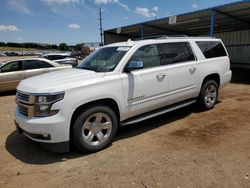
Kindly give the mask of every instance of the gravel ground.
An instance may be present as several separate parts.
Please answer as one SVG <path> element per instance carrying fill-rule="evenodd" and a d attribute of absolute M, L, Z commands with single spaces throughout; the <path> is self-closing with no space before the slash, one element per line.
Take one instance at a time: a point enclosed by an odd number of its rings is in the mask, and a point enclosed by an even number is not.
<path fill-rule="evenodd" d="M 8 56 L 4 57 L 0 57 L 0 62 L 8 61 L 20 59 L 31 58 L 38 57 L 36 56 Z"/>
<path fill-rule="evenodd" d="M 202 112 L 194 105 L 130 126 L 121 128 L 115 141 L 109 148 L 94 154 L 83 154 L 74 150 L 67 154 L 57 154 L 46 151 L 37 143 L 31 141 L 22 135 L 18 135 L 14 127 L 14 121 L 15 97 L 14 93 L 5 93 L 0 95 L 0 187 L 117 187 L 183 187 L 187 188 L 214 187 L 226 188 L 231 187 L 250 187 L 250 85 L 238 84 L 230 84 L 221 91 L 219 101 L 215 108 L 209 111 Z"/>

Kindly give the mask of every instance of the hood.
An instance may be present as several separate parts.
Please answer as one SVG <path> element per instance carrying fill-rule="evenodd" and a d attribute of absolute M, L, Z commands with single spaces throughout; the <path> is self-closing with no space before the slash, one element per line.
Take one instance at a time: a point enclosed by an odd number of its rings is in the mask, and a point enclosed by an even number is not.
<path fill-rule="evenodd" d="M 20 82 L 19 86 L 18 84 L 17 90 L 18 90 L 30 93 L 45 93 L 56 92 L 65 91 L 69 89 L 79 87 L 93 83 L 99 80 L 104 77 L 105 73 L 97 73 L 93 71 L 86 70 L 80 69 L 65 69 L 67 70 L 62 70 L 44 74 L 26 79 Z"/>

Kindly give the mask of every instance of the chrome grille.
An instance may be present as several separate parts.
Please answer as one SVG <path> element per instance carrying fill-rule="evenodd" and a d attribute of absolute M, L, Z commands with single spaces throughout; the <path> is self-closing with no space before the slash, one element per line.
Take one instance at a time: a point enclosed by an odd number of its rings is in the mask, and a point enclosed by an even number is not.
<path fill-rule="evenodd" d="M 29 97 L 30 95 L 23 93 L 19 91 L 17 91 L 17 96 L 16 97 L 21 100 L 27 102 L 29 102 Z"/>
<path fill-rule="evenodd" d="M 35 97 L 31 95 L 18 91 L 17 92 L 16 97 L 16 101 L 18 108 L 19 113 L 27 117 L 32 117 L 34 112 L 34 103 Z"/>
<path fill-rule="evenodd" d="M 20 105 L 18 105 L 18 107 L 19 113 L 23 115 L 28 117 L 29 113 L 28 110 L 29 112 L 28 107 Z"/>

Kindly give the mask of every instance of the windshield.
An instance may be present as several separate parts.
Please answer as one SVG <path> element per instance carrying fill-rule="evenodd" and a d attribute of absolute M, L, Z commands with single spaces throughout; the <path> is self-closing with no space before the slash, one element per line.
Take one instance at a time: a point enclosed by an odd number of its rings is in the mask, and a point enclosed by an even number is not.
<path fill-rule="evenodd" d="M 97 72 L 108 72 L 113 71 L 123 57 L 129 49 L 131 47 L 106 47 L 98 50 L 91 54 L 90 56 L 83 60 L 81 64 L 77 66 L 77 68 L 91 70 Z"/>
<path fill-rule="evenodd" d="M 0 62 L 0 68 L 7 63 L 5 62 Z"/>

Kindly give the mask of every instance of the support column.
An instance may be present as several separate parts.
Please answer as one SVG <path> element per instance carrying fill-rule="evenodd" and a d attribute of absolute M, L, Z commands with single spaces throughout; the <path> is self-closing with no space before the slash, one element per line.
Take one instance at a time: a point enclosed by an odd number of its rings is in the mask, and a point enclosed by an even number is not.
<path fill-rule="evenodd" d="M 211 9 L 210 24 L 210 37 L 213 37 L 214 36 L 214 32 L 215 18 L 215 10 Z"/>
<path fill-rule="evenodd" d="M 144 31 L 143 24 L 140 25 L 140 29 L 141 39 L 145 38 L 144 37 Z"/>

